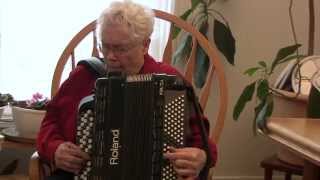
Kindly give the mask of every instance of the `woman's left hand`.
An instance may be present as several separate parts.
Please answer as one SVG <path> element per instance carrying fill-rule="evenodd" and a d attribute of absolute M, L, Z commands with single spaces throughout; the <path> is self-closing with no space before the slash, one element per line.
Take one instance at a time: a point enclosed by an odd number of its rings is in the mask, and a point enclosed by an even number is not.
<path fill-rule="evenodd" d="M 168 152 L 164 154 L 164 157 L 170 160 L 175 170 L 178 175 L 179 179 L 186 180 L 191 180 L 197 177 L 202 169 L 205 165 L 206 161 L 206 155 L 205 151 L 199 148 L 191 147 L 187 147 L 185 148 L 170 148 Z"/>

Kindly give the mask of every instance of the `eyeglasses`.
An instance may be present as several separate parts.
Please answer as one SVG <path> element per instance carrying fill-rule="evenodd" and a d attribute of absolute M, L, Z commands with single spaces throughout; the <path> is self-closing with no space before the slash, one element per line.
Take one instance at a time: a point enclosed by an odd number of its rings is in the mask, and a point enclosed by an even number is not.
<path fill-rule="evenodd" d="M 111 52 L 115 55 L 123 55 L 127 53 L 134 48 L 139 44 L 138 42 L 134 42 L 126 44 L 118 45 L 114 45 L 101 42 L 100 46 L 103 53 L 107 53 L 106 54 Z"/>

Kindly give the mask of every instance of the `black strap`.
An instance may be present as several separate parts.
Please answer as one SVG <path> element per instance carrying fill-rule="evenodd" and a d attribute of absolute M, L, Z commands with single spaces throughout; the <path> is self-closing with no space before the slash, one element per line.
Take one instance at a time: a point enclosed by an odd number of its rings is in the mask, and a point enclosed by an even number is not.
<path fill-rule="evenodd" d="M 196 118 L 199 119 L 195 122 L 197 122 L 200 129 L 201 136 L 203 149 L 205 152 L 207 157 L 205 166 L 204 166 L 199 175 L 199 179 L 201 180 L 205 180 L 207 179 L 210 167 L 211 163 L 212 165 L 211 158 L 212 158 L 211 155 L 208 142 L 208 135 L 207 135 L 205 126 L 202 120 L 203 115 L 203 111 L 200 105 L 197 97 L 195 94 L 193 87 L 190 85 L 185 85 L 187 86 L 187 90 L 188 96 L 190 99 L 193 105 L 195 112 Z"/>
<path fill-rule="evenodd" d="M 86 66 L 97 78 L 102 77 L 106 75 L 106 65 L 103 59 L 101 59 L 96 57 L 92 57 L 87 59 L 81 60 L 77 63 L 77 65 L 81 65 L 79 64 Z"/>

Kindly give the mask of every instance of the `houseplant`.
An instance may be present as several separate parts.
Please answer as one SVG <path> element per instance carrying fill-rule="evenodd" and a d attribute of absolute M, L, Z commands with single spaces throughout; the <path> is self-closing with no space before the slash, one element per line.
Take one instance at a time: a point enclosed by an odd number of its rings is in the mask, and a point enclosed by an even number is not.
<path fill-rule="evenodd" d="M 254 81 L 245 87 L 234 107 L 233 112 L 233 119 L 236 120 L 238 119 L 245 106 L 248 102 L 253 100 L 254 92 L 256 92 L 255 105 L 254 112 L 253 129 L 254 135 L 259 128 L 263 131 L 267 132 L 266 124 L 268 117 L 270 117 L 274 111 L 274 99 L 279 100 L 279 98 L 286 101 L 287 104 L 283 104 L 291 107 L 291 102 L 295 101 L 296 98 L 300 96 L 301 81 L 301 77 L 300 67 L 304 57 L 308 57 L 314 54 L 314 0 L 308 0 L 309 6 L 309 32 L 308 51 L 305 56 L 299 54 L 301 53 L 298 48 L 301 46 L 297 41 L 296 33 L 293 21 L 292 14 L 292 8 L 293 0 L 290 0 L 289 9 L 289 13 L 291 28 L 293 36 L 294 41 L 294 45 L 288 46 L 280 49 L 277 54 L 275 59 L 268 66 L 268 63 L 264 61 L 260 61 L 256 67 L 252 67 L 245 71 L 245 74 L 251 77 L 259 76 Z M 297 91 L 290 93 L 294 96 L 291 97 L 272 87 L 270 79 L 274 72 L 273 70 L 280 64 L 286 63 L 290 61 L 294 61 L 294 66 L 298 70 L 297 73 L 299 81 L 299 86 Z M 285 149 L 281 148 L 277 155 L 279 159 L 286 162 L 296 165 L 301 165 L 303 161 L 294 154 L 290 153 Z M 301 107 L 299 107 L 299 112 L 301 109 L 305 111 L 306 105 Z M 286 100 L 290 98 L 290 102 Z"/>
<path fill-rule="evenodd" d="M 302 58 L 313 55 L 314 51 L 314 38 L 315 30 L 314 23 L 315 25 L 314 4 L 314 0 L 309 0 L 309 32 L 308 51 L 306 55 L 300 55 L 299 49 L 298 49 L 301 45 L 297 43 L 297 38 L 295 29 L 293 21 L 292 8 L 293 4 L 293 0 L 290 0 L 289 5 L 289 11 L 290 23 L 294 41 L 295 45 L 288 46 L 280 49 L 276 57 L 273 61 L 268 67 L 267 62 L 263 61 L 258 62 L 258 66 L 247 69 L 244 74 L 251 76 L 258 75 L 258 78 L 252 83 L 246 86 L 235 105 L 233 112 L 233 119 L 236 120 L 238 119 L 245 106 L 247 102 L 251 101 L 255 91 L 256 91 L 257 102 L 254 110 L 255 116 L 253 126 L 254 132 L 256 132 L 256 127 L 266 131 L 266 119 L 272 114 L 273 110 L 273 98 L 275 94 L 282 96 L 286 96 L 280 92 L 272 87 L 269 79 L 273 74 L 276 67 L 280 64 L 286 63 L 294 59 L 297 70 L 297 76 L 301 85 L 301 75 L 300 70 L 301 62 Z M 294 98 L 300 94 L 300 85 L 298 89 Z"/>
<path fill-rule="evenodd" d="M 42 120 L 45 114 L 45 106 L 48 102 L 48 98 L 43 97 L 43 95 L 39 93 L 35 93 L 30 100 L 22 101 L 15 101 L 12 107 L 12 115 L 14 120 L 16 124 L 16 128 L 20 136 L 33 139 L 35 138 L 37 134 Z"/>
<path fill-rule="evenodd" d="M 14 100 L 14 99 L 12 95 L 7 93 L 8 94 L 1 94 L 0 92 L 0 117 L 2 117 L 3 112 L 5 108 L 8 104 L 13 102 Z"/>
<path fill-rule="evenodd" d="M 255 113 L 253 128 L 254 132 L 256 132 L 256 127 L 266 131 L 266 119 L 272 114 L 273 108 L 273 94 L 282 94 L 271 87 L 269 79 L 273 75 L 275 68 L 279 66 L 280 64 L 285 63 L 291 60 L 296 60 L 298 64 L 300 59 L 305 56 L 299 55 L 294 55 L 298 49 L 302 45 L 298 44 L 294 45 L 288 46 L 280 49 L 271 64 L 268 65 L 268 63 L 264 61 L 259 61 L 258 66 L 247 69 L 244 74 L 253 77 L 255 74 L 257 77 L 254 81 L 245 87 L 238 100 L 234 108 L 233 115 L 233 120 L 238 120 L 239 116 L 245 107 L 246 103 L 252 100 L 255 93 L 257 99 L 256 104 L 257 104 L 254 111 Z"/>

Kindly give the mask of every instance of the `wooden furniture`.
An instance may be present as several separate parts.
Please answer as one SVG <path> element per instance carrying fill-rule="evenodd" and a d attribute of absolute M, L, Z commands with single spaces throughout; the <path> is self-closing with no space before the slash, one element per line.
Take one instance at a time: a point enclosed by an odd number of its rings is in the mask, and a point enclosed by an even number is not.
<path fill-rule="evenodd" d="M 320 180 L 320 135 L 319 131 L 320 127 L 320 119 L 296 118 L 278 118 L 274 117 L 269 119 L 267 123 L 267 127 L 269 131 L 266 135 L 277 142 L 283 145 L 290 150 L 296 153 L 304 159 L 303 180 Z"/>
<path fill-rule="evenodd" d="M 303 173 L 303 167 L 299 166 L 292 165 L 282 161 L 275 155 L 272 156 L 267 158 L 260 162 L 260 166 L 265 169 L 264 172 L 264 180 L 272 180 L 273 172 L 273 171 L 277 171 L 284 172 L 285 174 L 285 180 L 291 180 L 292 175 L 302 175 Z"/>
<path fill-rule="evenodd" d="M 15 137 L 11 137 L 8 139 L 9 138 L 5 135 L 2 135 L 0 131 L 0 154 L 2 148 L 6 148 L 13 149 L 11 148 L 18 149 L 23 149 L 28 148 L 26 149 L 35 148 L 35 139 L 33 140 L 28 139 L 26 140 L 25 138 L 17 136 Z M 29 179 L 28 176 L 24 175 L 17 174 L 13 174 L 11 175 L 6 175 L 0 176 L 0 180 L 27 180 Z"/>
<path fill-rule="evenodd" d="M 19 136 L 18 134 L 12 133 L 6 133 L 4 132 L 9 132 L 14 128 L 6 128 L 0 131 L 1 138 L 3 138 L 3 142 L 0 144 L 1 146 L 1 148 L 14 148 L 18 149 L 25 148 L 35 148 L 35 144 L 36 140 L 35 139 L 31 139 Z M 7 131 L 8 130 L 10 131 Z"/>
<path fill-rule="evenodd" d="M 227 87 L 223 67 L 221 63 L 220 58 L 216 49 L 201 33 L 190 24 L 175 16 L 159 10 L 154 10 L 156 17 L 174 24 L 185 31 L 190 33 L 192 37 L 192 47 L 191 54 L 187 62 L 188 62 L 183 73 L 188 81 L 192 83 L 192 80 L 196 58 L 197 45 L 201 46 L 208 56 L 210 60 L 210 66 L 204 87 L 200 90 L 199 97 L 201 106 L 205 109 L 211 90 L 213 83 L 213 79 L 217 79 L 217 83 L 214 85 L 219 87 L 219 96 L 215 101 L 218 103 L 217 116 L 211 123 L 210 139 L 217 143 L 218 143 L 224 125 L 224 121 L 226 113 L 228 100 L 227 97 Z M 93 47 L 90 53 L 94 56 L 99 56 L 100 54 L 97 47 L 97 39 L 95 35 L 96 21 L 93 21 L 82 29 L 79 33 L 74 36 L 63 52 L 56 65 L 52 82 L 51 95 L 54 96 L 60 86 L 62 73 L 67 62 L 71 62 L 71 69 L 75 68 L 76 63 L 75 49 L 82 40 L 88 35 L 93 35 Z M 171 62 L 173 50 L 173 41 L 170 34 L 163 56 L 164 62 L 169 63 Z M 29 166 L 35 172 L 31 172 L 30 177 L 31 180 L 36 180 L 40 179 L 39 172 L 42 172 L 41 167 Z M 40 166 L 39 159 L 36 155 L 31 158 L 32 165 Z M 212 173 L 209 176 L 211 179 Z"/>
<path fill-rule="evenodd" d="M 282 147 L 278 153 L 264 159 L 260 163 L 260 167 L 264 168 L 265 176 L 264 175 L 265 180 L 272 180 L 272 174 L 273 170 L 285 173 L 287 179 L 290 179 L 291 174 L 295 174 L 297 175 L 302 174 L 303 168 L 302 170 L 301 162 L 302 160 L 293 153 L 288 154 L 288 150 Z M 277 89 L 275 89 L 283 95 L 276 94 L 274 99 L 275 107 L 273 113 L 274 116 L 289 117 L 305 117 L 308 97 L 307 95 L 298 94 L 293 92 Z M 280 108 L 276 107 L 286 106 L 286 109 Z M 287 109 L 294 109 L 294 111 L 287 111 Z"/>

